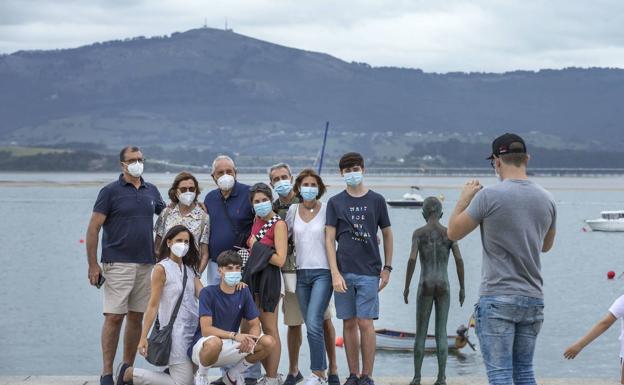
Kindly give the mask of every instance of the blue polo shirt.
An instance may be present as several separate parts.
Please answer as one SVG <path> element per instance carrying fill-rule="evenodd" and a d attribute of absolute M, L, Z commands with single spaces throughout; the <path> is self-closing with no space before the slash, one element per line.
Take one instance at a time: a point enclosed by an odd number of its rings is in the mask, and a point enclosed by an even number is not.
<path fill-rule="evenodd" d="M 121 174 L 118 180 L 109 184 L 100 190 L 94 206 L 93 211 L 106 215 L 106 219 L 103 226 L 101 262 L 107 263 L 114 262 L 147 263 L 151 264 L 155 262 L 154 255 L 153 224 L 154 215 L 159 214 L 166 207 L 156 186 L 145 182 L 142 177 L 140 188 L 136 188 L 130 183 L 126 182 Z"/>
<path fill-rule="evenodd" d="M 222 251 L 233 249 L 238 234 L 249 234 L 251 229 L 254 216 L 249 198 L 249 194 L 250 186 L 235 181 L 233 189 L 228 198 L 224 200 L 221 192 L 218 188 L 211 191 L 206 195 L 204 202 L 210 216 L 210 226 L 209 253 L 211 260 L 216 262 L 218 256 Z M 226 207 L 236 229 L 235 230 L 225 214 Z"/>

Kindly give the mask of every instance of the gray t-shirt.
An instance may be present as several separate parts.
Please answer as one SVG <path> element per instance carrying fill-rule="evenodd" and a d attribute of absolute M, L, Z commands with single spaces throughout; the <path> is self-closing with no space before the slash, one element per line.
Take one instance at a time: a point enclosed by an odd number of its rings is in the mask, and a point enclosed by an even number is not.
<path fill-rule="evenodd" d="M 477 193 L 467 209 L 468 216 L 480 223 L 483 250 L 482 281 L 479 295 L 521 295 L 543 299 L 540 255 L 545 236 L 549 230 L 555 228 L 556 218 L 556 208 L 552 195 L 540 186 L 530 180 L 521 180 L 507 179 L 500 183 L 483 189 Z"/>

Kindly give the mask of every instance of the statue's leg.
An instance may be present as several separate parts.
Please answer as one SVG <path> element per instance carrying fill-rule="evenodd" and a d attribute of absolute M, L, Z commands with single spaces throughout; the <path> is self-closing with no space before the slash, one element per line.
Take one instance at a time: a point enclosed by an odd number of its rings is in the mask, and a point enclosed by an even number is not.
<path fill-rule="evenodd" d="M 416 334 L 414 346 L 414 370 L 415 372 L 414 377 L 410 385 L 420 385 L 422 363 L 423 363 L 425 347 L 425 343 L 427 335 L 429 321 L 433 304 L 433 297 L 420 295 L 420 291 L 417 298 L 416 330 Z"/>
<path fill-rule="evenodd" d="M 435 328 L 436 344 L 438 364 L 438 376 L 435 385 L 446 385 L 446 377 L 445 372 L 448 355 L 448 346 L 447 325 L 450 302 L 450 296 L 448 292 L 435 298 Z"/>

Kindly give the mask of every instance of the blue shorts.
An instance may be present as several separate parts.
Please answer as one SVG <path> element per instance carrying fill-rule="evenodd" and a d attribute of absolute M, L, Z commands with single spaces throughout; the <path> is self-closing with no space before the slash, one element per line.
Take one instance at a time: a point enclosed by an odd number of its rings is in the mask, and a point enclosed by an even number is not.
<path fill-rule="evenodd" d="M 378 319 L 379 313 L 379 300 L 378 291 L 380 278 L 376 276 L 361 275 L 352 273 L 344 273 L 343 276 L 347 286 L 347 291 L 343 293 L 334 292 L 336 311 L 337 318 L 344 320 L 356 318 L 365 319 Z"/>

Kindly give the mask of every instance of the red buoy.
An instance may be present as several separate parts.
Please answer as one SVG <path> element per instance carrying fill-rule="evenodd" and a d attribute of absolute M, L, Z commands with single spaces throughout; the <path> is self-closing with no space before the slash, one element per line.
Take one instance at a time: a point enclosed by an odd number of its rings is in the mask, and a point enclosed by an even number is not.
<path fill-rule="evenodd" d="M 85 241 L 84 239 L 80 239 L 79 242 L 80 243 L 82 244 L 86 242 Z"/>
<path fill-rule="evenodd" d="M 607 274 L 607 278 L 610 280 L 615 278 L 616 273 L 613 271 L 609 271 Z"/>
<path fill-rule="evenodd" d="M 343 347 L 344 341 L 342 336 L 337 336 L 336 339 L 336 346 L 341 347 Z"/>

